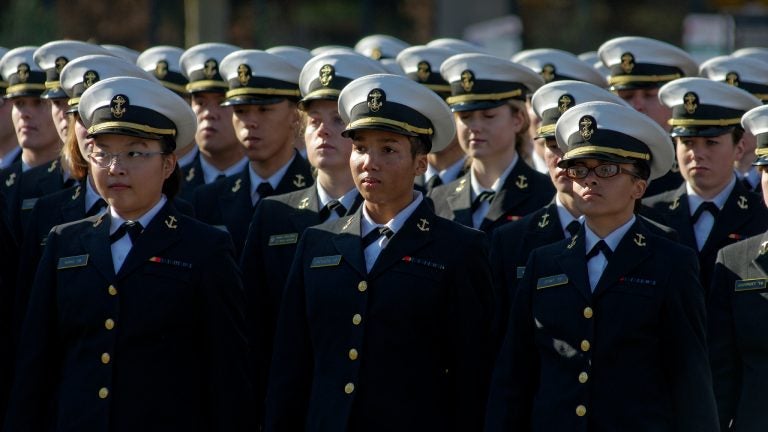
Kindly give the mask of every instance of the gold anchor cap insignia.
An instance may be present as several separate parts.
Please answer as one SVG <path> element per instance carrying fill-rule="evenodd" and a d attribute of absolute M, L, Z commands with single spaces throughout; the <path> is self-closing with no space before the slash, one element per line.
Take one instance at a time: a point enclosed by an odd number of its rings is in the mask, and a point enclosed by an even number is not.
<path fill-rule="evenodd" d="M 545 83 L 548 83 L 554 80 L 556 73 L 556 69 L 554 65 L 550 64 L 545 64 L 542 68 L 541 73 L 540 71 L 540 76 L 544 79 Z"/>
<path fill-rule="evenodd" d="M 300 202 L 298 206 L 299 209 L 304 209 L 308 207 L 309 203 L 309 197 L 304 197 Z"/>
<path fill-rule="evenodd" d="M 526 189 L 528 186 L 527 177 L 524 175 L 518 175 L 518 177 L 515 184 L 520 189 Z"/>
<path fill-rule="evenodd" d="M 129 100 L 127 96 L 119 94 L 114 96 L 110 103 L 110 110 L 114 118 L 120 118 L 124 115 L 127 110 L 127 107 L 129 103 Z"/>
<path fill-rule="evenodd" d="M 683 106 L 688 114 L 694 114 L 698 106 L 699 98 L 697 94 L 693 92 L 687 92 L 683 97 L 684 102 Z"/>
<path fill-rule="evenodd" d="M 19 82 L 24 83 L 28 81 L 29 75 L 30 70 L 29 65 L 25 63 L 22 63 L 18 65 L 17 69 L 17 73 L 19 80 Z"/>
<path fill-rule="evenodd" d="M 209 80 L 214 78 L 217 73 L 218 64 L 215 59 L 208 59 L 204 64 L 203 73 L 204 77 Z"/>
<path fill-rule="evenodd" d="M 743 210 L 747 210 L 748 208 L 748 201 L 745 195 L 740 195 L 738 201 L 737 200 L 737 205 Z"/>
<path fill-rule="evenodd" d="M 238 178 L 235 182 L 235 184 L 231 189 L 232 192 L 236 192 L 240 190 L 242 182 L 242 179 Z"/>
<path fill-rule="evenodd" d="M 643 234 L 637 233 L 635 234 L 634 243 L 637 245 L 641 247 L 647 246 L 646 245 L 645 237 Z"/>
<path fill-rule="evenodd" d="M 635 65 L 635 59 L 633 54 L 629 52 L 625 52 L 620 58 L 621 62 L 620 67 L 624 73 L 628 74 L 631 73 Z"/>
<path fill-rule="evenodd" d="M 240 64 L 237 69 L 238 75 L 238 79 L 239 83 L 243 86 L 247 86 L 250 80 L 251 76 L 251 68 L 245 64 Z"/>
<path fill-rule="evenodd" d="M 674 201 L 670 204 L 669 208 L 670 210 L 674 210 L 678 208 L 680 204 L 680 197 L 676 197 Z"/>
<path fill-rule="evenodd" d="M 172 215 L 169 215 L 167 219 L 164 222 L 166 226 L 170 229 L 175 229 L 179 226 L 175 223 L 177 222 L 177 218 Z"/>
<path fill-rule="evenodd" d="M 87 70 L 83 76 L 83 87 L 87 89 L 95 83 L 99 81 L 99 76 L 97 72 L 93 70 Z"/>
<path fill-rule="evenodd" d="M 58 74 L 60 74 L 64 66 L 68 63 L 68 59 L 65 57 L 58 57 L 55 61 L 55 69 Z"/>
<path fill-rule="evenodd" d="M 335 76 L 335 69 L 331 64 L 326 64 L 321 67 L 319 71 L 319 81 L 322 86 L 325 87 L 329 86 Z"/>
<path fill-rule="evenodd" d="M 541 218 L 541 219 L 538 223 L 538 225 L 540 228 L 544 228 L 545 227 L 549 224 L 549 215 L 548 213 L 544 213 Z"/>
<path fill-rule="evenodd" d="M 425 61 L 420 61 L 417 66 L 417 70 L 416 74 L 419 82 L 426 82 L 429 78 L 431 74 L 431 66 L 429 62 Z"/>
<path fill-rule="evenodd" d="M 582 117 L 579 121 L 580 128 L 579 131 L 580 134 L 584 140 L 590 140 L 593 135 L 597 129 L 596 120 L 591 116 L 587 115 Z"/>
<path fill-rule="evenodd" d="M 474 82 L 475 78 L 474 73 L 470 70 L 465 70 L 460 74 L 461 80 L 461 86 L 465 92 L 470 92 L 474 86 Z"/>
<path fill-rule="evenodd" d="M 726 74 L 725 81 L 728 84 L 734 86 L 739 87 L 739 74 L 733 71 Z"/>
<path fill-rule="evenodd" d="M 185 178 L 186 181 L 189 182 L 193 180 L 195 176 L 195 167 L 191 167 L 186 177 Z"/>
<path fill-rule="evenodd" d="M 382 57 L 382 51 L 380 47 L 374 47 L 371 52 L 371 58 L 375 60 L 380 60 Z"/>
<path fill-rule="evenodd" d="M 13 185 L 15 183 L 16 173 L 11 173 L 5 182 L 5 185 L 9 187 Z"/>
<path fill-rule="evenodd" d="M 381 108 L 386 100 L 386 95 L 384 91 L 377 88 L 372 90 L 368 93 L 367 100 L 367 104 L 371 112 L 378 112 Z"/>
<path fill-rule="evenodd" d="M 156 64 L 154 72 L 155 76 L 159 79 L 164 79 L 168 72 L 169 67 L 168 66 L 168 62 L 164 60 L 159 60 Z"/>
<path fill-rule="evenodd" d="M 558 111 L 562 114 L 567 110 L 575 105 L 575 100 L 573 96 L 569 94 L 563 94 L 558 100 Z"/>
<path fill-rule="evenodd" d="M 74 193 L 71 198 L 72 200 L 76 200 L 79 197 L 81 190 L 82 187 L 78 185 Z"/>
<path fill-rule="evenodd" d="M 421 231 L 424 232 L 428 232 L 430 229 L 428 220 L 424 218 L 421 218 L 417 224 L 417 228 Z"/>
<path fill-rule="evenodd" d="M 304 176 L 301 174 L 296 174 L 294 179 L 293 181 L 293 185 L 299 188 L 305 187 L 306 186 L 306 182 Z"/>

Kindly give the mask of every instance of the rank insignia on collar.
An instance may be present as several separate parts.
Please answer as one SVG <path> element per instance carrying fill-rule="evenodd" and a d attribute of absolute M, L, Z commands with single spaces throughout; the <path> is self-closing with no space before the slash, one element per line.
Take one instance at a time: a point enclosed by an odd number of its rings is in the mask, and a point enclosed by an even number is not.
<path fill-rule="evenodd" d="M 459 183 L 455 189 L 455 192 L 461 192 L 464 188 L 466 183 L 466 179 L 461 179 Z"/>
<path fill-rule="evenodd" d="M 524 175 L 519 175 L 517 180 L 515 184 L 520 189 L 526 189 L 528 186 L 527 177 Z"/>
<path fill-rule="evenodd" d="M 302 188 L 306 186 L 306 182 L 304 176 L 301 174 L 296 174 L 294 179 L 293 181 L 293 185 L 299 188 Z"/>
<path fill-rule="evenodd" d="M 51 173 L 55 170 L 57 166 L 59 161 L 57 160 L 53 160 L 47 171 L 50 173 Z"/>
<path fill-rule="evenodd" d="M 305 197 L 299 202 L 298 207 L 300 209 L 304 209 L 308 207 L 309 203 L 309 197 Z"/>
<path fill-rule="evenodd" d="M 71 200 L 75 200 L 79 197 L 81 190 L 81 186 L 78 185 L 74 193 L 71 198 Z"/>
<path fill-rule="evenodd" d="M 544 213 L 541 218 L 541 219 L 538 223 L 538 225 L 540 228 L 544 228 L 545 227 L 549 224 L 549 215 L 548 213 Z"/>
<path fill-rule="evenodd" d="M 351 225 L 353 218 L 350 217 L 342 228 L 342 230 L 345 230 Z"/>
<path fill-rule="evenodd" d="M 572 249 L 575 245 L 578 237 L 578 233 L 577 235 L 573 236 L 570 243 L 567 245 L 567 249 Z"/>
<path fill-rule="evenodd" d="M 15 183 L 16 173 L 11 173 L 7 179 L 6 178 L 5 185 L 8 187 L 12 186 Z"/>
<path fill-rule="evenodd" d="M 423 232 L 427 232 L 430 230 L 429 226 L 429 222 L 426 218 L 421 218 L 417 226 L 418 229 Z"/>
<path fill-rule="evenodd" d="M 193 180 L 195 176 L 195 167 L 191 167 L 186 177 L 185 178 L 186 181 L 189 182 Z"/>
<path fill-rule="evenodd" d="M 97 227 L 103 222 L 104 216 L 107 213 L 103 214 L 93 223 L 93 227 Z"/>
<path fill-rule="evenodd" d="M 641 247 L 647 246 L 646 245 L 645 236 L 639 233 L 636 233 L 635 236 L 634 240 L 633 238 L 635 244 Z"/>
<path fill-rule="evenodd" d="M 743 210 L 747 210 L 748 208 L 748 202 L 746 196 L 742 195 L 738 198 L 737 205 Z"/>
<path fill-rule="evenodd" d="M 762 243 L 759 250 L 759 254 L 762 255 L 766 254 L 768 251 L 768 241 Z"/>
<path fill-rule="evenodd" d="M 673 210 L 677 209 L 680 205 L 680 197 L 676 197 L 674 201 L 669 205 L 669 209 L 672 210 Z"/>
<path fill-rule="evenodd" d="M 238 178 L 235 183 L 235 184 L 231 189 L 231 190 L 233 193 L 237 192 L 241 189 L 242 179 Z"/>
<path fill-rule="evenodd" d="M 176 222 L 177 222 L 177 218 L 172 215 L 169 215 L 167 219 L 164 222 L 166 226 L 170 229 L 176 229 L 178 226 Z"/>

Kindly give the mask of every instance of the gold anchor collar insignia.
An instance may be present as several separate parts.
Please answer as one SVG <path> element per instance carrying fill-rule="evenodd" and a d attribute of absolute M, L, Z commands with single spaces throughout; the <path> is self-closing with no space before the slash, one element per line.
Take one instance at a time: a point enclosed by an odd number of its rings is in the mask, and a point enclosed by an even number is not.
<path fill-rule="evenodd" d="M 305 209 L 308 207 L 309 203 L 309 197 L 305 197 L 299 202 L 298 207 L 300 209 Z"/>
<path fill-rule="evenodd" d="M 306 186 L 307 185 L 304 176 L 301 174 L 296 174 L 292 184 L 298 188 L 302 188 Z"/>
<path fill-rule="evenodd" d="M 81 192 L 82 187 L 79 185 L 78 185 L 74 193 L 71 197 L 71 200 L 76 200 L 79 196 Z"/>
<path fill-rule="evenodd" d="M 235 183 L 231 190 L 234 193 L 238 192 L 241 189 L 242 179 L 238 178 Z"/>
<path fill-rule="evenodd" d="M 371 112 L 377 112 L 381 109 L 384 104 L 386 100 L 386 95 L 384 91 L 380 89 L 376 88 L 368 92 L 367 101 L 367 106 Z"/>
<path fill-rule="evenodd" d="M 15 183 L 16 173 L 11 173 L 7 179 L 6 178 L 5 185 L 8 187 L 12 186 Z"/>
<path fill-rule="evenodd" d="M 643 234 L 639 233 L 635 233 L 634 243 L 638 246 L 642 247 L 646 246 L 645 236 Z"/>
<path fill-rule="evenodd" d="M 107 213 L 103 213 L 93 224 L 93 227 L 97 227 L 102 223 L 104 218 L 106 214 Z"/>
<path fill-rule="evenodd" d="M 129 100 L 127 96 L 119 94 L 114 96 L 110 103 L 110 110 L 114 118 L 121 118 L 125 113 L 129 104 Z"/>
<path fill-rule="evenodd" d="M 768 241 L 764 241 L 766 242 L 761 243 L 759 251 L 759 255 L 763 255 L 767 253 L 768 251 Z"/>
<path fill-rule="evenodd" d="M 193 180 L 195 176 L 195 167 L 191 167 L 186 177 L 185 178 L 186 181 L 189 182 Z"/>
<path fill-rule="evenodd" d="M 671 210 L 673 210 L 677 209 L 680 205 L 680 198 L 679 196 L 674 199 L 674 201 L 669 205 L 669 209 Z"/>
<path fill-rule="evenodd" d="M 177 222 L 177 218 L 172 215 L 169 215 L 167 219 L 164 222 L 166 226 L 170 229 L 176 229 L 178 226 L 176 222 Z"/>
<path fill-rule="evenodd" d="M 429 222 L 426 218 L 421 218 L 417 224 L 417 228 L 422 232 L 426 232 L 430 231 Z"/>
<path fill-rule="evenodd" d="M 50 173 L 52 173 L 56 168 L 59 162 L 58 160 L 53 160 L 47 171 Z"/>
<path fill-rule="evenodd" d="M 749 206 L 748 205 L 748 201 L 746 196 L 742 195 L 740 195 L 738 201 L 737 200 L 737 205 L 743 210 L 747 210 Z"/>
<path fill-rule="evenodd" d="M 527 181 L 527 177 L 524 175 L 519 175 L 515 183 L 515 184 L 519 189 L 524 190 L 522 189 L 527 189 L 529 185 Z"/>
<path fill-rule="evenodd" d="M 541 229 L 542 228 L 546 227 L 549 223 L 549 215 L 548 213 L 544 213 L 541 217 L 540 222 L 539 220 L 538 225 Z"/>
<path fill-rule="evenodd" d="M 576 243 L 578 238 L 578 234 L 572 237 L 571 242 L 567 245 L 567 249 L 573 249 Z"/>

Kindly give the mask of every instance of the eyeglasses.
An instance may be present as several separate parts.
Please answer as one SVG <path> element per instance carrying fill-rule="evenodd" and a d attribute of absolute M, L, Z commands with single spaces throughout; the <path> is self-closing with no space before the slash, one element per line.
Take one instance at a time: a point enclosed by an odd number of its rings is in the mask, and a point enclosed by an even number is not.
<path fill-rule="evenodd" d="M 633 172 L 622 168 L 616 164 L 602 164 L 591 168 L 581 165 L 576 165 L 566 168 L 566 175 L 572 179 L 585 179 L 592 171 L 599 178 L 610 178 L 622 173 L 635 177 L 640 178 L 640 176 Z"/>
<path fill-rule="evenodd" d="M 132 168 L 140 165 L 148 158 L 155 155 L 164 155 L 169 153 L 161 151 L 150 152 L 131 151 L 116 153 L 112 153 L 101 151 L 88 153 L 88 157 L 100 168 L 109 168 L 114 163 L 118 163 L 124 168 Z"/>

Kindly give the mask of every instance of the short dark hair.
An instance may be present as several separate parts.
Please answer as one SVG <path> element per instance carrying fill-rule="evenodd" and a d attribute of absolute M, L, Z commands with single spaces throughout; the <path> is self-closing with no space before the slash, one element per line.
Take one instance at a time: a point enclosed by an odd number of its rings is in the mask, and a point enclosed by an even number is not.
<path fill-rule="evenodd" d="M 736 144 L 742 139 L 745 132 L 743 128 L 740 126 L 735 126 L 731 132 L 731 134 L 733 141 L 734 145 Z"/>
<path fill-rule="evenodd" d="M 182 176 L 181 171 L 177 162 L 172 173 L 164 182 L 162 188 L 162 192 L 170 201 L 180 192 Z M 160 140 L 161 150 L 167 154 L 172 154 L 176 148 L 176 143 L 174 138 L 169 137 L 164 137 Z"/>
<path fill-rule="evenodd" d="M 430 139 L 422 136 L 409 136 L 408 138 L 411 145 L 411 153 L 414 158 L 420 154 L 428 154 L 432 147 Z"/>
<path fill-rule="evenodd" d="M 631 165 L 633 165 L 634 171 L 640 178 L 647 181 L 650 176 L 650 168 L 649 164 L 645 161 L 636 161 Z"/>

